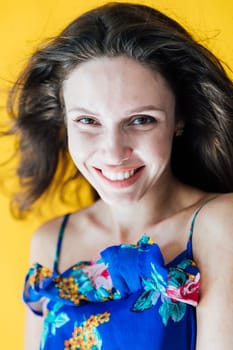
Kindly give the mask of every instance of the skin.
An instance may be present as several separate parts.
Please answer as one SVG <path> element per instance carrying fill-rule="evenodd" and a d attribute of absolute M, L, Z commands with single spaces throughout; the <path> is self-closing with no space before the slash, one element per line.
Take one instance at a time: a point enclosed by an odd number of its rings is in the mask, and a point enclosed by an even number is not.
<path fill-rule="evenodd" d="M 101 199 L 92 205 L 71 215 L 64 238 L 58 269 L 62 272 L 80 260 L 90 260 L 99 256 L 99 252 L 108 246 L 123 243 L 135 243 L 145 231 L 160 246 L 166 264 L 185 249 L 193 213 L 208 199 L 216 196 L 185 185 L 174 179 L 170 169 L 170 158 L 173 136 L 183 126 L 183 122 L 175 114 L 175 97 L 170 87 L 160 74 L 155 73 L 133 60 L 125 57 L 100 58 L 81 64 L 69 75 L 63 85 L 67 127 L 69 151 L 77 167 L 100 195 Z M 197 350 L 231 350 L 233 346 L 231 332 L 233 321 L 233 306 L 231 289 L 233 281 L 232 257 L 233 253 L 232 232 L 233 223 L 232 212 L 233 198 L 232 194 L 222 195 L 211 201 L 202 208 L 197 218 L 194 231 L 193 244 L 194 257 L 201 271 L 201 298 L 197 310 Z M 33 237 L 31 248 L 31 263 L 39 262 L 43 265 L 52 268 L 58 233 L 62 218 L 57 218 L 42 226 Z M 41 319 L 28 312 L 27 320 L 26 350 L 38 349 L 42 323 Z"/>
<path fill-rule="evenodd" d="M 152 194 L 159 187 L 158 180 L 168 182 L 171 178 L 169 163 L 172 141 L 175 128 L 175 99 L 172 92 L 162 77 L 158 74 L 151 74 L 150 70 L 127 58 L 119 57 L 114 59 L 104 58 L 85 63 L 76 68 L 64 83 L 64 96 L 67 120 L 68 144 L 70 153 L 77 167 L 97 191 L 102 199 L 107 203 L 114 206 L 120 200 L 125 205 L 140 201 L 149 195 L 149 189 Z M 140 176 L 133 181 L 108 181 L 106 177 L 111 177 L 128 172 L 134 171 L 139 170 Z M 146 89 L 142 89 L 141 82 L 145 78 L 147 83 Z M 115 74 L 116 70 L 121 74 Z M 81 88 L 77 88 L 78 84 Z M 130 179 L 134 179 L 133 175 Z"/>

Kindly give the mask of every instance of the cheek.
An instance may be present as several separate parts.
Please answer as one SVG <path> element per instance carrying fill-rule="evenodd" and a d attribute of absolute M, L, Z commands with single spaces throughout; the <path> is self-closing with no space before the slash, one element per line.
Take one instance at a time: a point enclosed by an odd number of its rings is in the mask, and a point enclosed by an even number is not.
<path fill-rule="evenodd" d="M 83 143 L 84 139 L 83 141 L 73 130 L 68 128 L 67 132 L 68 140 L 68 148 L 71 155 L 74 159 L 80 158 L 80 157 L 83 152 L 85 153 L 85 149 L 86 149 L 85 145 Z M 82 146 L 83 144 L 83 148 Z"/>
<path fill-rule="evenodd" d="M 92 155 L 95 150 L 95 146 L 96 144 L 92 137 L 91 136 L 81 132 L 76 132 L 78 131 L 72 128 L 68 128 L 67 130 L 68 142 L 68 146 L 69 152 L 71 156 L 75 162 L 76 163 L 86 159 Z"/>
<path fill-rule="evenodd" d="M 158 154 L 167 154 L 170 150 L 172 146 L 172 139 L 168 133 L 161 133 L 163 132 L 159 133 L 154 137 L 151 138 L 144 142 L 143 143 L 144 147 L 147 148 L 147 152 Z"/>
<path fill-rule="evenodd" d="M 141 152 L 144 156 L 145 157 L 156 160 L 163 160 L 169 158 L 170 158 L 170 156 L 172 145 L 172 138 L 169 132 L 160 132 L 155 135 L 154 135 L 148 139 L 145 139 L 145 140 L 141 142 Z"/>

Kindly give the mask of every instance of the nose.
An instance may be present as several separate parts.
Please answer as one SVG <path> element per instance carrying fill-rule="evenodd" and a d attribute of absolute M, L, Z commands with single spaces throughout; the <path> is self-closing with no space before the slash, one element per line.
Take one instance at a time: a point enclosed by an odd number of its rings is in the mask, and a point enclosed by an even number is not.
<path fill-rule="evenodd" d="M 111 132 L 107 132 L 103 135 L 102 144 L 102 150 L 103 160 L 106 164 L 111 165 L 117 165 L 122 164 L 122 163 L 130 158 L 133 151 L 131 146 L 130 144 L 130 140 L 128 136 L 124 131 L 125 130 L 114 130 Z"/>

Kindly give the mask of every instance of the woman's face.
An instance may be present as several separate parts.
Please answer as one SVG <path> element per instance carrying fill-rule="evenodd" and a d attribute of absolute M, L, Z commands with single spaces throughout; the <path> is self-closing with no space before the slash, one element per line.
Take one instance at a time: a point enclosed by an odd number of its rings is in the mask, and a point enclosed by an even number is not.
<path fill-rule="evenodd" d="M 173 92 L 160 74 L 154 72 L 132 59 L 121 56 L 112 58 L 102 57 L 85 62 L 76 67 L 64 82 L 63 89 L 67 121 L 68 143 L 69 150 L 74 162 L 79 170 L 99 194 L 101 198 L 109 204 L 138 201 L 148 194 L 153 194 L 158 185 L 165 184 L 171 179 L 170 166 L 170 157 L 172 142 L 175 130 L 175 98 Z"/>

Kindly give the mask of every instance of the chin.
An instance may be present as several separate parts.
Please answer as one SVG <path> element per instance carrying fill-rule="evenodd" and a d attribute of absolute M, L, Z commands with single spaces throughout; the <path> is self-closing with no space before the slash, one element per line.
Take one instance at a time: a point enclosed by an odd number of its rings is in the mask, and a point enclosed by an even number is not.
<path fill-rule="evenodd" d="M 99 191 L 99 195 L 102 200 L 107 204 L 111 206 L 116 206 L 120 204 L 121 205 L 126 206 L 131 205 L 135 203 L 139 202 L 142 196 L 140 196 L 133 194 L 121 194 L 123 193 L 116 194 L 112 195 L 114 194 L 106 195 L 108 194 L 101 194 Z"/>

